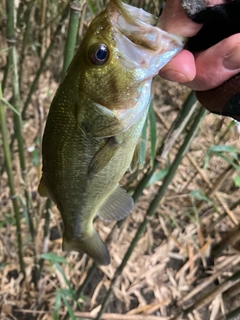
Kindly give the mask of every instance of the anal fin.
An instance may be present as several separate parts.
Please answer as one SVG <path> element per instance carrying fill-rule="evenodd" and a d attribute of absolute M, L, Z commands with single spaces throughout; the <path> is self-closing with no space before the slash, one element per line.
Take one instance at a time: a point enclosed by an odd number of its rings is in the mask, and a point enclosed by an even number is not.
<path fill-rule="evenodd" d="M 98 216 L 102 219 L 109 222 L 112 221 L 121 220 L 129 214 L 132 210 L 134 206 L 134 202 L 131 196 L 122 188 L 118 185 L 111 194 L 101 207 L 98 213 Z"/>

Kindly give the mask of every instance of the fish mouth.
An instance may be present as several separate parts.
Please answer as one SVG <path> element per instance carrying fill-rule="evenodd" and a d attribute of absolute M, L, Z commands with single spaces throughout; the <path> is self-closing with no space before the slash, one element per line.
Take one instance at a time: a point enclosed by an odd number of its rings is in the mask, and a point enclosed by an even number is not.
<path fill-rule="evenodd" d="M 142 9 L 137 8 L 126 4 L 118 0 L 110 0 L 110 2 L 107 9 L 112 26 L 116 45 L 116 53 L 123 67 L 127 69 L 141 69 L 142 80 L 148 78 L 152 77 L 157 74 L 162 67 L 175 55 L 182 49 L 185 43 L 185 39 L 181 37 L 168 33 L 155 26 L 157 23 L 158 18 Z M 142 71 L 146 69 L 146 73 Z"/>

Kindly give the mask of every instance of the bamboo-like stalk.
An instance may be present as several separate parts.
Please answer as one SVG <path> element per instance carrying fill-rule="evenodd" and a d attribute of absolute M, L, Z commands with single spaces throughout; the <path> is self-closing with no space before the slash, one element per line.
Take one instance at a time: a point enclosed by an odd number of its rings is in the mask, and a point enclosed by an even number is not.
<path fill-rule="evenodd" d="M 6 161 L 4 160 L 2 167 L 0 169 L 0 174 L 1 176 L 6 169 Z M 10 150 L 12 154 L 12 152 L 14 143 L 15 137 L 14 133 L 10 143 Z"/>
<path fill-rule="evenodd" d="M 25 51 L 28 44 L 29 34 L 30 29 L 31 25 L 31 20 L 30 18 L 33 6 L 35 2 L 35 0 L 31 0 L 28 4 L 25 15 L 25 19 L 26 23 L 24 33 L 22 44 L 22 48 L 19 60 L 19 85 L 21 89 L 22 79 L 23 69 L 23 65 L 25 57 Z"/>
<path fill-rule="evenodd" d="M 9 61 L 7 57 L 7 61 L 4 69 L 4 73 L 2 81 L 2 92 L 3 94 L 6 86 L 9 70 Z"/>
<path fill-rule="evenodd" d="M 72 59 L 75 51 L 78 31 L 79 21 L 82 9 L 83 4 L 81 4 L 85 1 L 81 0 L 77 0 L 79 1 L 72 1 L 70 5 L 70 15 L 69 20 L 67 37 L 65 46 L 64 59 L 62 73 L 62 79 L 63 79 Z"/>
<path fill-rule="evenodd" d="M 194 92 L 192 91 L 184 102 L 183 107 L 181 111 L 176 119 L 173 124 L 171 131 L 173 133 L 177 130 L 179 136 L 184 129 L 185 129 L 187 124 L 190 117 L 197 108 L 196 102 L 196 98 Z M 149 171 L 148 170 L 140 181 L 134 191 L 132 197 L 136 203 L 143 191 L 146 187 L 151 178 L 159 166 L 159 162 L 156 158 L 152 167 Z M 85 280 L 82 285 L 78 289 L 76 295 L 77 299 L 79 299 L 81 295 L 84 291 L 87 285 L 92 278 L 97 268 L 97 264 L 94 263 L 89 271 L 87 276 Z M 117 222 L 116 227 L 119 228 L 123 225 L 126 219 L 124 219 Z M 161 156 L 162 154 L 163 146 L 158 149 L 157 156 Z M 169 152 L 174 143 L 172 143 L 167 147 L 165 154 Z M 176 141 L 176 135 L 174 135 L 174 139 L 171 139 L 171 143 L 175 139 Z M 107 238 L 106 241 L 107 242 L 109 237 L 111 237 L 112 231 Z M 165 144 L 165 138 L 164 140 L 164 146 Z M 171 137 L 168 135 L 169 139 Z"/>
<path fill-rule="evenodd" d="M 182 160 L 189 147 L 192 140 L 197 133 L 202 120 L 207 113 L 207 111 L 201 106 L 197 115 L 191 128 L 185 138 L 185 139 L 176 156 L 175 159 L 171 165 L 168 173 L 164 179 L 162 185 L 159 189 L 158 193 L 152 201 L 147 212 L 146 216 L 144 220 L 139 227 L 137 232 L 128 249 L 123 259 L 121 264 L 116 271 L 113 278 L 109 289 L 105 296 L 105 297 L 102 303 L 102 306 L 95 320 L 100 320 L 103 313 L 104 312 L 109 300 L 116 282 L 118 278 L 121 274 L 140 238 L 143 233 L 144 232 L 149 221 L 149 218 L 153 216 L 156 210 L 158 205 L 162 199 L 169 185 L 172 181 L 176 172 L 176 171 Z"/>
<path fill-rule="evenodd" d="M 18 68 L 17 53 L 15 40 L 14 9 L 14 0 L 6 0 L 7 20 L 7 40 L 9 48 L 8 56 L 9 66 L 11 69 L 11 77 L 13 89 L 13 104 L 16 110 L 20 112 L 20 94 L 19 85 Z M 30 231 L 33 243 L 34 255 L 36 259 L 35 240 L 35 233 L 33 221 L 30 213 L 32 209 L 31 200 L 28 190 L 28 184 L 26 172 L 26 167 L 24 149 L 24 144 L 22 134 L 22 121 L 20 113 L 19 114 L 15 113 L 14 116 L 14 133 L 17 139 L 21 170 L 21 174 L 24 181 L 24 193 L 26 200 L 26 204 Z"/>
<path fill-rule="evenodd" d="M 30 88 L 28 96 L 24 104 L 22 112 L 22 118 L 25 118 L 27 109 L 31 100 L 32 96 L 36 89 L 40 76 L 41 75 L 47 59 L 49 56 L 53 48 L 55 43 L 54 41 L 59 33 L 60 33 L 62 26 L 63 23 L 67 17 L 68 13 L 69 5 L 67 5 L 63 11 L 60 21 L 54 33 L 53 38 L 41 61 L 40 66 L 38 70 Z"/>
<path fill-rule="evenodd" d="M 25 271 L 25 267 L 23 257 L 23 253 L 22 238 L 21 233 L 20 216 L 17 198 L 15 191 L 13 174 L 12 167 L 11 154 L 9 146 L 8 138 L 8 134 L 6 124 L 7 123 L 5 115 L 4 108 L 2 101 L 2 97 L 1 86 L 0 87 L 0 125 L 2 133 L 3 146 L 4 150 L 6 165 L 6 169 L 8 177 L 8 181 L 10 190 L 11 197 L 14 213 L 16 223 L 17 233 L 18 248 L 18 252 L 20 267 L 22 273 L 25 279 L 26 274 Z"/>
<path fill-rule="evenodd" d="M 40 28 L 41 30 L 44 25 L 46 20 L 47 14 L 47 0 L 42 0 L 40 1 L 41 5 L 41 11 L 40 24 Z M 38 40 L 40 44 L 39 51 L 40 57 L 43 57 L 44 53 L 44 46 L 46 42 L 47 34 L 47 32 L 40 32 L 44 30 L 39 31 Z"/>

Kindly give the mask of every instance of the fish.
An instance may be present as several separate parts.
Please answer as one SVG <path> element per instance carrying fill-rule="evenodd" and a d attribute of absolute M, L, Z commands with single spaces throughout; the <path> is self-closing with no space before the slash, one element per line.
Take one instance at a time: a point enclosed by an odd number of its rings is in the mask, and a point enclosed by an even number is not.
<path fill-rule="evenodd" d="M 119 185 L 119 181 L 128 169 L 132 172 L 137 166 L 139 155 L 139 138 L 147 116 L 151 95 L 151 87 L 152 79 L 167 62 L 183 48 L 184 44 L 183 38 L 165 32 L 156 27 L 157 18 L 141 9 L 125 4 L 119 0 L 110 0 L 105 10 L 98 15 L 91 23 L 69 67 L 64 79 L 60 84 L 51 104 L 45 127 L 42 144 L 43 169 L 38 191 L 41 196 L 50 197 L 56 204 L 62 218 L 64 227 L 62 249 L 67 252 L 76 251 L 88 254 L 98 265 L 108 265 L 110 261 L 110 255 L 106 245 L 94 228 L 93 221 L 98 216 L 108 222 L 120 220 L 127 216 L 133 209 L 134 202 L 131 196 Z"/>

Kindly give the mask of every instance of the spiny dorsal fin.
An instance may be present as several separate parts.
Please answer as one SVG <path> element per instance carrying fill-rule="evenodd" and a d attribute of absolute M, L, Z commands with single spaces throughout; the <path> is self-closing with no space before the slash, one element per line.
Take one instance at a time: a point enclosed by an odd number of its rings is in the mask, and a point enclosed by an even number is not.
<path fill-rule="evenodd" d="M 118 185 L 104 203 L 101 207 L 98 213 L 98 216 L 102 219 L 109 222 L 112 221 L 120 220 L 127 216 L 132 210 L 134 206 L 134 202 L 131 196 L 122 188 Z"/>

